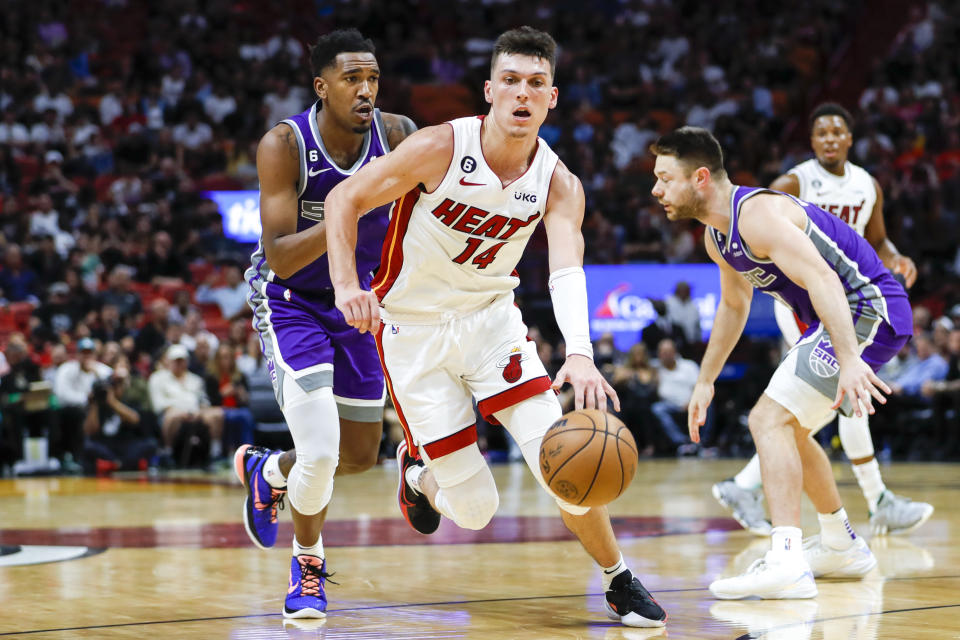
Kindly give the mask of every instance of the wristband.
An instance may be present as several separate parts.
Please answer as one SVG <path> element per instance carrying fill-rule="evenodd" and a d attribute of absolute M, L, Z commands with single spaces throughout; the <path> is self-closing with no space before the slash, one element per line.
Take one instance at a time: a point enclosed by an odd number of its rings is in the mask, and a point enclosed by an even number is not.
<path fill-rule="evenodd" d="M 551 273 L 548 283 L 554 312 L 557 323 L 565 342 L 567 356 L 575 354 L 582 355 L 593 359 L 593 347 L 590 340 L 585 272 L 582 267 L 568 267 Z"/>

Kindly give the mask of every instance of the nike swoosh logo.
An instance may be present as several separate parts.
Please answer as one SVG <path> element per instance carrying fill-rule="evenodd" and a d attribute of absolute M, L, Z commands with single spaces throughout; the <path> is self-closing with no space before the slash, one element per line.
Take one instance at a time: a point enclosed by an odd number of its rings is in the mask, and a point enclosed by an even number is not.
<path fill-rule="evenodd" d="M 465 177 L 462 177 L 459 182 L 460 185 L 467 186 L 483 186 L 486 184 L 484 183 L 475 183 L 466 181 Z"/>
<path fill-rule="evenodd" d="M 315 171 L 311 168 L 308 172 L 308 177 L 313 177 L 327 171 L 331 170 L 332 169 L 328 167 L 329 168 L 326 168 Z"/>

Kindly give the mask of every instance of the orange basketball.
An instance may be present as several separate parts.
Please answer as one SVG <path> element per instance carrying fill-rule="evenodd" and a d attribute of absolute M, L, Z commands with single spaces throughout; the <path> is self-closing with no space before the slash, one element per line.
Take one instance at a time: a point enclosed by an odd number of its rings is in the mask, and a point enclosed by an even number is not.
<path fill-rule="evenodd" d="M 567 413 L 554 423 L 546 433 L 540 446 L 540 469 L 551 491 L 569 503 L 584 506 L 599 506 L 607 504 L 622 494 L 629 485 L 634 475 L 638 460 L 636 443 L 628 428 L 615 416 L 596 410 L 580 410 Z"/>

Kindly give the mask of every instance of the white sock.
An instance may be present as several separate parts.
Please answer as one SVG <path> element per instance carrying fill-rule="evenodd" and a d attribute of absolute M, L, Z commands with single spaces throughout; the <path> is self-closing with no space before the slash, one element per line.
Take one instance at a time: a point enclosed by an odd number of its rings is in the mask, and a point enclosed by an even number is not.
<path fill-rule="evenodd" d="M 853 543 L 857 537 L 850 524 L 845 509 L 841 508 L 832 514 L 817 514 L 821 529 L 821 541 L 827 546 L 836 550 L 844 550 L 849 548 Z"/>
<path fill-rule="evenodd" d="M 872 458 L 871 460 L 865 463 L 851 466 L 868 504 L 869 510 L 871 514 L 876 511 L 878 502 L 886 488 L 881 476 L 879 465 L 876 459 Z"/>
<path fill-rule="evenodd" d="M 276 489 L 285 489 L 287 484 L 286 479 L 283 475 L 279 467 L 279 459 L 281 454 L 275 453 L 268 456 L 262 468 L 262 473 L 264 478 L 270 486 Z"/>
<path fill-rule="evenodd" d="M 324 552 L 322 540 L 322 536 L 318 536 L 318 539 L 315 545 L 309 547 L 305 547 L 299 544 L 295 537 L 293 543 L 293 556 L 305 555 L 309 555 L 324 559 Z"/>
<path fill-rule="evenodd" d="M 420 481 L 422 474 L 426 471 L 426 467 L 421 465 L 413 465 L 406 470 L 404 477 L 406 482 L 412 489 L 418 493 L 422 493 L 420 485 Z"/>
<path fill-rule="evenodd" d="M 609 590 L 613 579 L 617 576 L 626 571 L 628 571 L 628 568 L 625 563 L 621 554 L 615 564 L 610 567 L 602 567 L 602 572 L 601 576 L 603 589 L 605 592 Z"/>
<path fill-rule="evenodd" d="M 222 457 L 223 451 L 222 442 L 218 439 L 214 439 L 211 443 L 210 448 L 210 452 L 211 458 L 216 459 Z"/>
<path fill-rule="evenodd" d="M 750 491 L 754 491 L 758 489 L 762 486 L 762 482 L 759 458 L 758 455 L 754 455 L 744 468 L 734 477 L 734 481 L 739 488 Z"/>
<path fill-rule="evenodd" d="M 780 526 L 772 528 L 771 537 L 771 550 L 776 557 L 787 559 L 798 559 L 802 558 L 802 530 L 798 527 Z"/>

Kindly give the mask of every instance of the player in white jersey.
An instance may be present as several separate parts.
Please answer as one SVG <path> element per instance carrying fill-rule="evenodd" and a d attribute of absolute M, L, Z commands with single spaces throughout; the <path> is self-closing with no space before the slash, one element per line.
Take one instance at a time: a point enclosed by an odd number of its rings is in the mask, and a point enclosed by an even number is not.
<path fill-rule="evenodd" d="M 888 269 L 902 278 L 907 287 L 912 286 L 918 274 L 912 259 L 901 254 L 887 236 L 883 216 L 883 193 L 877 181 L 864 169 L 847 160 L 852 141 L 852 116 L 842 106 L 827 102 L 817 107 L 810 116 L 811 144 L 815 157 L 796 166 L 773 182 L 770 188 L 794 195 L 835 215 L 852 227 L 869 242 Z M 886 489 L 876 460 L 867 416 L 855 417 L 839 416 L 839 437 L 868 504 L 872 529 L 877 534 L 906 532 L 917 528 L 929 518 L 934 509 L 927 503 L 913 502 Z M 770 526 L 763 509 L 759 460 L 756 456 L 733 478 L 714 484 L 712 491 L 717 500 L 730 509 L 740 524 L 755 534 L 769 536 Z M 798 341 L 805 328 L 786 305 L 777 302 L 774 307 L 777 321 L 786 342 L 791 345 Z"/>
<path fill-rule="evenodd" d="M 492 106 L 486 117 L 461 119 L 414 133 L 395 151 L 366 166 L 332 190 L 326 201 L 328 252 L 337 305 L 348 323 L 362 331 L 375 331 L 388 385 L 406 434 L 397 451 L 400 473 L 398 492 L 403 514 L 417 531 L 425 510 L 434 510 L 464 528 L 479 529 L 487 526 L 500 503 L 494 479 L 478 448 L 472 399 L 483 414 L 503 424 L 518 444 L 531 471 L 546 490 L 537 459 L 543 434 L 562 413 L 553 389 L 571 382 L 578 407 L 606 409 L 608 396 L 619 409 L 619 399 L 594 366 L 588 328 L 585 277 L 582 269 L 584 196 L 581 183 L 536 134 L 559 95 L 553 84 L 556 45 L 550 35 L 524 26 L 502 34 L 494 45 L 490 79 L 484 85 L 485 98 Z M 556 497 L 564 521 L 601 568 L 608 616 L 629 626 L 663 627 L 666 614 L 624 564 L 605 506 L 587 509 Z M 566 343 L 567 360 L 551 383 L 513 301 L 514 269 L 533 230 L 541 218 L 547 234 L 551 274 L 549 284 L 556 318 Z M 373 292 L 361 290 L 353 264 L 358 220 L 368 209 L 396 200 Z"/>

